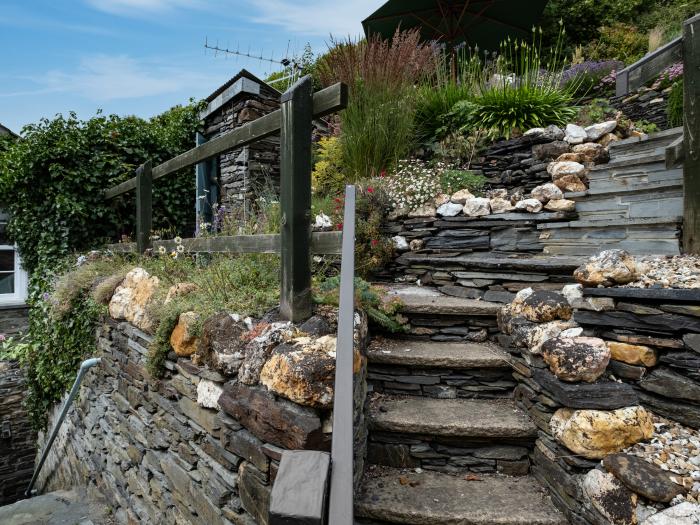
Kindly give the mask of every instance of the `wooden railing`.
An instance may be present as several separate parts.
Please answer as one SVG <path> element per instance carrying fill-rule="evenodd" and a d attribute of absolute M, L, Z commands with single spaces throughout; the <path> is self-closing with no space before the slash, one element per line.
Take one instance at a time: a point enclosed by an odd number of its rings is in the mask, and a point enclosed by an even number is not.
<path fill-rule="evenodd" d="M 313 94 L 312 78 L 306 75 L 281 96 L 281 108 L 231 131 L 227 132 L 153 168 L 149 160 L 137 169 L 136 176 L 103 192 L 106 199 L 111 199 L 131 191 L 136 190 L 136 243 L 132 245 L 111 245 L 114 250 L 143 252 L 150 248 L 162 246 L 171 247 L 168 243 L 154 243 L 151 238 L 152 224 L 152 189 L 154 180 L 173 174 L 184 168 L 203 164 L 230 150 L 240 148 L 279 132 L 281 153 L 280 200 L 282 225 L 280 235 L 262 235 L 185 239 L 182 244 L 190 251 L 233 253 L 281 253 L 281 293 L 280 310 L 283 317 L 295 322 L 308 318 L 312 314 L 310 253 L 339 253 L 340 234 L 327 233 L 311 234 L 311 160 L 312 120 L 341 110 L 347 106 L 347 87 L 340 83 Z"/>
<path fill-rule="evenodd" d="M 643 86 L 655 78 L 669 66 L 682 60 L 683 50 L 683 37 L 679 37 L 645 56 L 633 64 L 618 72 L 616 76 L 616 96 L 623 96 Z"/>
<path fill-rule="evenodd" d="M 353 453 L 354 435 L 353 423 L 354 419 L 353 371 L 354 355 L 354 251 L 355 229 L 355 186 L 347 186 L 345 196 L 344 229 L 342 240 L 341 270 L 334 396 L 331 456 L 322 451 L 284 451 L 271 493 L 269 517 L 269 525 L 354 525 Z"/>

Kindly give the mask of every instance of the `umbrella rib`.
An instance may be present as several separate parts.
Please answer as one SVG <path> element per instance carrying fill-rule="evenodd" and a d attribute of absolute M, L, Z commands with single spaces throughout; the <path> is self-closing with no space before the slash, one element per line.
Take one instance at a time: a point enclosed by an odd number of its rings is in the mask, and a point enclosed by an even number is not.
<path fill-rule="evenodd" d="M 444 31 L 436 27 L 431 24 L 426 20 L 414 13 L 408 13 L 412 16 L 424 24 L 432 29 L 437 33 L 442 35 L 443 36 L 447 36 Z"/>
<path fill-rule="evenodd" d="M 363 23 L 367 23 L 372 22 L 389 20 L 390 19 L 403 17 L 409 15 L 416 13 L 423 13 L 436 12 L 436 8 L 429 8 L 423 9 L 410 11 L 406 11 L 383 16 L 373 17 L 371 16 L 364 20 Z M 471 2 L 466 3 L 474 3 L 493 2 L 496 0 L 471 0 Z M 505 1 L 503 0 L 497 0 L 500 1 Z"/>

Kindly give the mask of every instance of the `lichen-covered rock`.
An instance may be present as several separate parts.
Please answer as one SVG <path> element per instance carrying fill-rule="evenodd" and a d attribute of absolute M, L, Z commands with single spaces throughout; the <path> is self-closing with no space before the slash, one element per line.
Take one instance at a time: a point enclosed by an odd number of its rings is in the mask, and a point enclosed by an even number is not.
<path fill-rule="evenodd" d="M 414 239 L 410 241 L 409 246 L 411 251 L 415 252 L 423 249 L 425 245 L 425 241 L 421 239 Z"/>
<path fill-rule="evenodd" d="M 120 287 L 119 285 L 109 303 L 109 312 L 111 317 L 115 319 L 123 319 L 147 333 L 152 333 L 154 328 L 154 320 L 148 315 L 147 308 L 159 286 L 159 278 L 150 275 L 144 268 L 136 268 L 128 272 Z"/>
<path fill-rule="evenodd" d="M 618 123 L 615 119 L 610 121 L 594 124 L 585 128 L 586 135 L 588 140 L 594 142 L 598 140 L 609 133 L 613 132 L 617 127 Z"/>
<path fill-rule="evenodd" d="M 580 126 L 573 124 L 568 124 L 565 129 L 566 135 L 564 141 L 572 145 L 580 144 L 586 141 L 588 138 L 587 132 Z"/>
<path fill-rule="evenodd" d="M 531 192 L 531 197 L 538 200 L 542 203 L 545 204 L 552 200 L 558 200 L 563 199 L 563 194 L 561 190 L 555 185 L 551 183 L 545 183 L 547 184 L 540 185 L 534 188 Z"/>
<path fill-rule="evenodd" d="M 620 140 L 620 138 L 616 135 L 612 133 L 608 133 L 601 137 L 597 142 L 598 143 L 607 148 L 609 145 Z"/>
<path fill-rule="evenodd" d="M 620 342 L 613 342 L 611 341 L 606 344 L 610 350 L 612 359 L 633 365 L 640 365 L 650 367 L 656 366 L 658 360 L 658 356 L 656 350 L 643 345 L 637 345 Z"/>
<path fill-rule="evenodd" d="M 490 207 L 493 214 L 507 213 L 515 209 L 515 208 L 509 199 L 499 198 L 501 197 L 490 198 Z"/>
<path fill-rule="evenodd" d="M 553 338 L 560 336 L 563 331 L 578 327 L 573 321 L 556 320 L 544 323 L 534 323 L 528 326 L 521 323 L 517 327 L 513 332 L 513 341 L 515 346 L 519 348 L 527 348 L 532 354 L 537 355 L 541 353 L 542 347 L 545 342 Z"/>
<path fill-rule="evenodd" d="M 436 214 L 436 209 L 434 205 L 426 204 L 416 209 L 412 210 L 408 213 L 408 217 L 411 218 L 434 217 Z"/>
<path fill-rule="evenodd" d="M 508 199 L 508 190 L 504 188 L 496 188 L 498 189 L 493 189 L 486 192 L 486 196 L 490 199 Z"/>
<path fill-rule="evenodd" d="M 490 204 L 490 200 L 486 198 L 476 198 L 476 197 L 467 200 L 464 205 L 463 211 L 466 216 L 471 217 L 485 216 L 491 214 Z"/>
<path fill-rule="evenodd" d="M 444 205 L 445 204 L 450 202 L 450 195 L 444 194 L 440 194 L 433 199 L 433 203 L 436 208 L 438 208 Z"/>
<path fill-rule="evenodd" d="M 170 287 L 163 304 L 168 304 L 174 299 L 194 292 L 198 290 L 198 288 L 196 284 L 189 282 L 181 282 L 183 283 L 178 283 Z"/>
<path fill-rule="evenodd" d="M 610 454 L 619 452 L 627 447 L 651 438 L 654 431 L 651 415 L 641 406 L 632 406 L 611 411 L 593 410 L 576 410 L 565 408 L 557 410 L 550 421 L 551 433 L 556 440 L 573 452 L 589 459 L 601 459 Z"/>
<path fill-rule="evenodd" d="M 561 155 L 570 152 L 570 145 L 566 142 L 560 140 L 548 143 L 536 145 L 533 147 L 532 152 L 535 159 L 543 161 L 551 160 L 555 159 Z"/>
<path fill-rule="evenodd" d="M 533 128 L 524 133 L 524 136 L 535 136 L 543 138 L 551 141 L 560 140 L 564 138 L 565 134 L 563 130 L 558 127 L 554 125 L 550 125 L 545 128 Z"/>
<path fill-rule="evenodd" d="M 637 261 L 629 253 L 623 250 L 606 250 L 592 257 L 585 263 L 575 270 L 574 275 L 577 281 L 585 286 L 612 286 L 618 284 L 626 284 L 635 280 L 639 277 Z"/>
<path fill-rule="evenodd" d="M 177 355 L 181 357 L 189 357 L 198 350 L 198 338 L 195 334 L 196 332 L 195 328 L 199 320 L 199 315 L 195 312 L 191 311 L 180 314 L 177 324 L 173 330 L 170 337 L 170 343 Z"/>
<path fill-rule="evenodd" d="M 567 176 L 575 176 L 580 178 L 586 174 L 586 170 L 585 166 L 577 162 L 570 162 L 566 161 L 564 162 L 553 162 L 548 165 L 547 170 L 553 181 L 557 182 L 557 180 Z"/>
<path fill-rule="evenodd" d="M 700 505 L 695 504 L 686 501 L 655 514 L 644 521 L 641 525 L 696 525 L 700 524 Z"/>
<path fill-rule="evenodd" d="M 308 338 L 301 338 L 279 346 L 274 351 L 262 369 L 259 381 L 271 391 L 299 404 L 319 408 L 330 408 L 333 402 L 336 349 L 336 337 L 328 335 L 315 340 Z"/>
<path fill-rule="evenodd" d="M 209 366 L 228 376 L 236 375 L 245 357 L 244 349 L 247 342 L 243 336 L 248 333 L 248 328 L 238 315 L 221 312 L 205 320 L 203 324 L 198 353 Z"/>
<path fill-rule="evenodd" d="M 604 457 L 603 466 L 630 490 L 652 501 L 669 503 L 673 498 L 688 492 L 683 486 L 675 483 L 671 480 L 671 473 L 639 457 L 627 454 L 615 454 Z"/>
<path fill-rule="evenodd" d="M 636 511 L 637 496 L 623 485 L 611 474 L 593 468 L 584 478 L 582 483 L 583 491 L 595 509 L 612 525 L 637 525 Z"/>
<path fill-rule="evenodd" d="M 437 208 L 437 214 L 441 216 L 449 217 L 453 217 L 459 215 L 463 209 L 463 205 L 457 203 L 449 202 L 449 201 L 439 206 L 441 207 Z"/>
<path fill-rule="evenodd" d="M 587 187 L 585 183 L 579 176 L 573 175 L 566 175 L 554 181 L 554 184 L 564 192 L 569 193 L 583 192 L 587 190 Z"/>
<path fill-rule="evenodd" d="M 555 212 L 570 212 L 575 211 L 576 207 L 576 202 L 572 200 L 565 199 L 561 198 L 563 199 L 551 200 L 544 206 L 544 210 Z"/>
<path fill-rule="evenodd" d="M 591 383 L 596 381 L 605 371 L 610 359 L 610 352 L 603 340 L 591 337 L 579 337 L 569 338 L 557 337 L 547 340 L 542 346 L 541 351 L 544 361 L 549 365 L 550 369 L 560 380 L 568 382 L 578 382 L 582 381 Z"/>
<path fill-rule="evenodd" d="M 573 152 L 574 153 L 579 155 L 583 163 L 600 164 L 606 163 L 611 159 L 607 150 L 603 145 L 593 142 L 589 142 L 583 144 L 577 145 L 572 148 Z"/>
<path fill-rule="evenodd" d="M 549 291 L 535 291 L 522 298 L 517 297 L 513 302 L 513 312 L 517 315 L 521 315 L 532 322 L 543 323 L 559 319 L 564 320 L 569 320 L 572 316 L 572 308 L 566 299 L 560 294 Z"/>
<path fill-rule="evenodd" d="M 463 189 L 456 192 L 451 196 L 450 201 L 453 203 L 464 205 L 466 201 L 474 198 L 476 197 L 467 189 Z"/>
<path fill-rule="evenodd" d="M 542 209 L 542 203 L 540 200 L 532 198 L 534 199 L 526 199 L 519 201 L 515 204 L 515 209 L 518 211 L 532 213 L 539 213 Z"/>
<path fill-rule="evenodd" d="M 256 326 L 253 332 L 255 336 L 244 348 L 244 358 L 238 372 L 238 380 L 243 383 L 249 385 L 253 385 L 258 384 L 261 370 L 275 347 L 292 336 L 293 330 L 292 324 L 288 322 L 275 322 L 270 324 L 261 323 Z"/>
<path fill-rule="evenodd" d="M 578 153 L 570 152 L 561 155 L 554 160 L 554 162 L 574 162 L 578 163 L 583 164 L 584 162 L 583 156 Z"/>
<path fill-rule="evenodd" d="M 565 285 L 562 289 L 562 294 L 573 308 L 578 309 L 596 311 L 612 311 L 615 307 L 615 303 L 612 298 L 604 297 L 583 297 L 583 288 L 581 284 L 572 284 L 570 285 Z"/>

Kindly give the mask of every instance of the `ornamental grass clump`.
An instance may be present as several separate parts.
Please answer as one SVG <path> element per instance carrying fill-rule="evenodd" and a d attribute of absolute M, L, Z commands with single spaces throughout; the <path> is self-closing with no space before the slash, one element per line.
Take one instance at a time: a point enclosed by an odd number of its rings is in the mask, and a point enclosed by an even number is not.
<path fill-rule="evenodd" d="M 479 94 L 471 102 L 472 106 L 466 108 L 464 102 L 460 103 L 470 126 L 475 129 L 484 129 L 489 136 L 495 138 L 501 136 L 509 138 L 514 130 L 524 131 L 536 127 L 544 127 L 548 125 L 564 125 L 576 116 L 577 110 L 575 106 L 576 94 L 580 85 L 580 79 L 563 84 L 564 69 L 560 43 L 556 46 L 549 57 L 543 57 L 541 52 L 542 42 L 542 29 L 537 30 L 533 27 L 532 43 L 509 39 L 501 44 L 500 52 L 492 66 L 493 74 L 486 67 Z M 562 27 L 561 36 L 565 35 Z"/>
<path fill-rule="evenodd" d="M 336 82 L 343 82 L 349 86 L 350 94 L 348 106 L 341 114 L 341 139 L 346 182 L 353 182 L 375 176 L 383 170 L 391 168 L 401 158 L 406 157 L 414 145 L 414 116 L 416 99 L 415 84 L 435 71 L 435 50 L 431 45 L 421 42 L 419 30 L 397 31 L 391 40 L 385 40 L 376 35 L 364 40 L 332 41 L 330 51 L 318 61 L 317 69 L 322 83 L 325 87 Z"/>

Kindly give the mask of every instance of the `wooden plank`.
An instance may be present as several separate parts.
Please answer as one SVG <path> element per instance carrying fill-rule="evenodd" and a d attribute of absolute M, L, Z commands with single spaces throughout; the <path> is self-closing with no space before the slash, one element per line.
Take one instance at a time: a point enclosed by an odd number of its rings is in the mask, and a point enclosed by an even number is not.
<path fill-rule="evenodd" d="M 279 467 L 271 493 L 269 515 L 269 525 L 322 525 L 325 521 L 330 468 L 330 457 L 327 452 L 313 451 L 291 451 L 287 450 L 282 453 Z"/>
<path fill-rule="evenodd" d="M 153 168 L 153 176 L 154 180 L 199 163 L 230 150 L 242 147 L 272 135 L 280 131 L 282 118 L 282 110 L 277 110 L 213 139 Z M 338 111 L 347 106 L 348 92 L 346 85 L 339 83 L 313 94 L 313 118 L 319 118 Z M 105 198 L 110 199 L 136 188 L 136 182 L 135 177 L 105 191 Z"/>
<path fill-rule="evenodd" d="M 281 149 L 280 202 L 282 218 L 281 223 L 281 282 L 280 313 L 283 318 L 293 322 L 299 322 L 311 316 L 312 312 L 310 243 L 311 231 L 311 190 L 313 111 L 313 83 L 311 77 L 306 75 L 281 96 Z"/>
<path fill-rule="evenodd" d="M 267 235 L 253 235 L 204 237 L 183 239 L 182 244 L 188 253 L 218 253 L 233 254 L 256 253 L 280 253 L 280 234 L 269 234 Z M 311 238 L 311 253 L 319 255 L 339 255 L 341 251 L 341 232 L 314 232 Z M 107 249 L 117 253 L 136 253 L 136 243 L 118 243 L 107 245 Z M 177 245 L 173 240 L 166 241 L 153 241 L 153 249 L 157 251 L 162 245 L 169 252 L 175 250 Z"/>
<path fill-rule="evenodd" d="M 700 14 L 684 22 L 683 31 L 684 77 L 684 128 L 685 144 L 684 177 L 684 192 L 683 252 L 694 254 L 700 254 L 700 110 L 698 106 L 700 102 Z"/>
<path fill-rule="evenodd" d="M 333 416 L 332 464 L 329 512 L 329 525 L 354 525 L 353 475 L 354 461 L 353 453 L 354 439 L 353 423 L 354 419 L 353 371 L 354 353 L 354 285 L 355 270 L 354 264 L 355 222 L 355 186 L 346 186 L 340 289 Z"/>
<path fill-rule="evenodd" d="M 136 236 L 137 252 L 142 254 L 151 247 L 152 213 L 152 170 L 151 161 L 147 161 L 137 170 L 136 207 Z"/>

